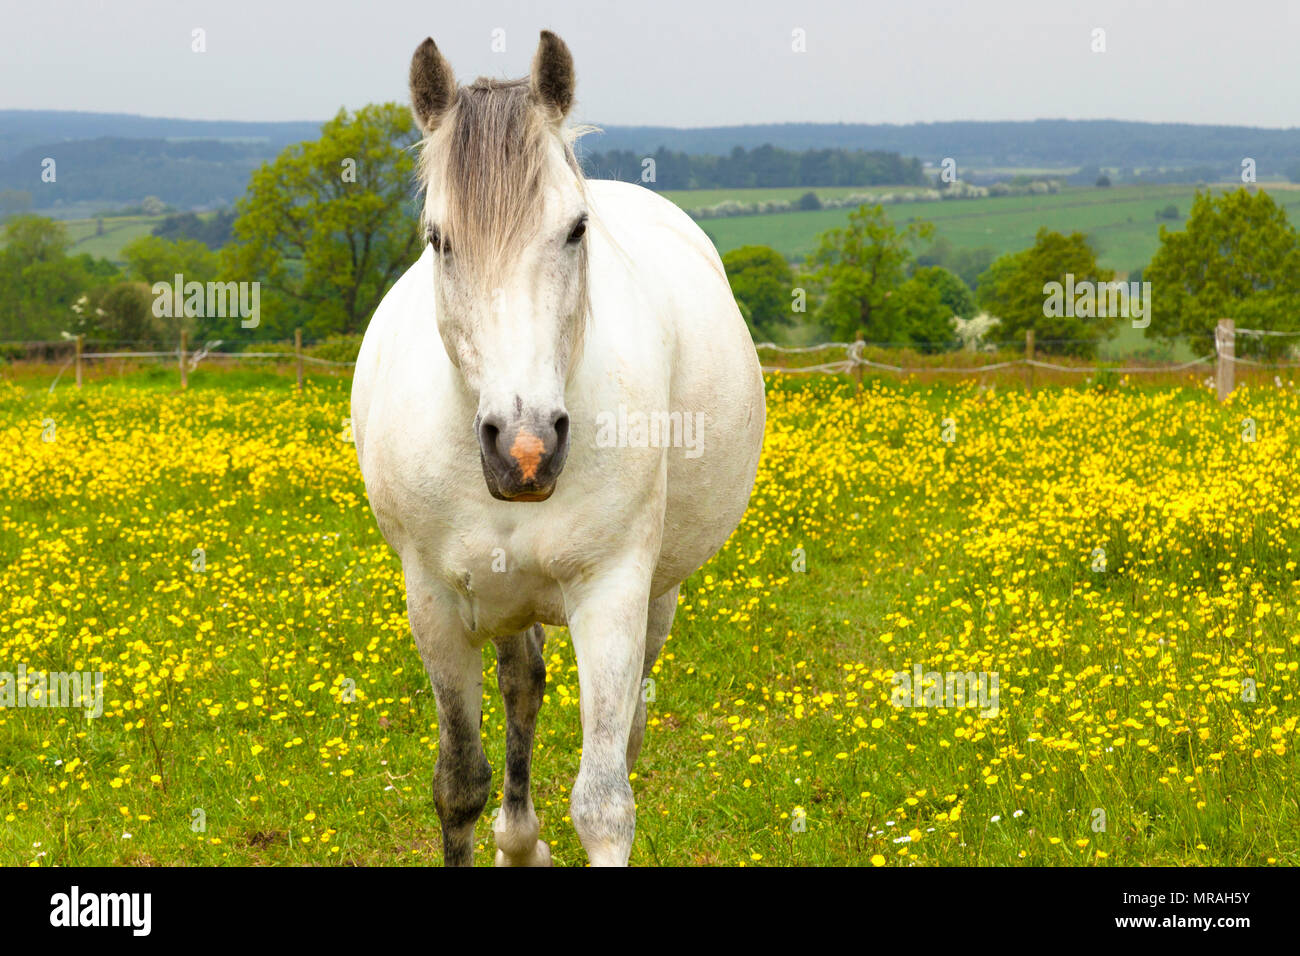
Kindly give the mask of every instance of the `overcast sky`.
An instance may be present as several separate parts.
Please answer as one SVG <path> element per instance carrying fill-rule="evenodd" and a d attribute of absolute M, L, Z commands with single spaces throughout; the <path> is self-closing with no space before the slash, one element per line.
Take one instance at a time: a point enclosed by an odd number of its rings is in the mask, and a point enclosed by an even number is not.
<path fill-rule="evenodd" d="M 540 28 L 552 28 L 566 40 L 575 55 L 578 79 L 577 119 L 595 123 L 697 126 L 789 121 L 902 123 L 966 119 L 1101 118 L 1283 127 L 1300 125 L 1300 1 L 1100 0 L 940 0 L 826 0 L 551 0 L 547 2 L 396 0 L 255 0 L 31 0 L 4 0 L 0 23 L 0 108 L 86 110 L 201 119 L 321 120 L 343 107 L 406 98 L 406 72 L 411 53 L 421 39 L 432 34 L 464 83 L 477 75 L 514 76 L 526 73 Z M 191 52 L 193 30 L 205 30 L 206 53 Z M 1096 29 L 1104 30 L 1105 52 L 1093 52 Z M 805 52 L 795 52 L 795 30 L 804 30 Z"/>

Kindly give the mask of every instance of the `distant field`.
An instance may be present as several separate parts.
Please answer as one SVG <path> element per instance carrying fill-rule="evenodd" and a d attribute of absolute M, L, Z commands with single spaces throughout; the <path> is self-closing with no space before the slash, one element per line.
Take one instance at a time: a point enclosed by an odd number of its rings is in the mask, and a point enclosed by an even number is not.
<path fill-rule="evenodd" d="M 151 216 L 138 216 L 108 217 L 103 219 L 104 235 L 96 235 L 97 219 L 68 220 L 64 224 L 72 244 L 70 253 L 74 255 L 85 253 L 119 262 L 122 247 L 132 240 L 148 235 L 167 217 L 163 215 Z"/>
<path fill-rule="evenodd" d="M 712 205 L 729 200 L 747 203 L 770 201 L 788 201 L 797 199 L 809 191 L 813 192 L 821 199 L 838 198 L 854 194 L 878 195 L 885 193 L 930 188 L 924 185 L 880 185 L 874 186 L 820 187 L 776 187 L 743 189 L 734 188 L 666 191 L 659 193 L 684 209 L 693 209 Z"/>
<path fill-rule="evenodd" d="M 897 224 L 920 218 L 934 223 L 937 235 L 947 238 L 956 248 L 991 248 L 997 255 L 1030 247 L 1040 226 L 1063 232 L 1082 231 L 1091 238 L 1103 266 L 1127 272 L 1145 265 L 1158 248 L 1160 224 L 1179 230 L 1186 220 L 1158 220 L 1155 213 L 1173 202 L 1182 218 L 1188 214 L 1196 188 L 1191 184 L 1162 186 L 1076 187 L 1051 195 L 907 203 L 885 207 Z M 838 209 L 709 220 L 700 223 L 722 253 L 745 244 L 768 244 L 790 258 L 801 259 L 813 252 L 819 233 L 843 225 L 849 211 Z M 1276 189 L 1273 196 L 1293 216 L 1300 212 L 1300 192 Z M 693 204 L 672 193 L 673 200 L 688 208 Z"/>
<path fill-rule="evenodd" d="M 152 230 L 165 219 L 166 215 L 103 217 L 104 233 L 96 236 L 98 219 L 69 219 L 62 222 L 71 243 L 69 253 L 74 256 L 86 253 L 118 263 L 122 263 L 121 250 L 129 241 L 151 234 Z M 0 230 L 0 247 L 4 246 L 3 230 Z"/>
<path fill-rule="evenodd" d="M 104 230 L 103 235 L 96 235 L 98 219 L 94 218 L 61 220 L 71 243 L 69 253 L 74 256 L 86 253 L 121 264 L 121 250 L 130 241 L 151 234 L 152 230 L 165 219 L 166 215 L 107 216 L 102 219 Z M 0 229 L 0 248 L 4 245 L 3 229 Z M 202 214 L 201 218 L 209 218 L 211 214 Z"/>
<path fill-rule="evenodd" d="M 1039 177 L 1058 178 L 1070 176 L 1077 172 L 1079 167 L 1075 166 L 1067 167 L 1050 167 L 1042 166 L 1032 167 L 1010 166 L 967 166 L 959 168 L 959 175 L 964 178 L 970 177 L 973 181 L 981 177 L 993 175 L 1004 175 L 1008 176 L 1023 175 Z"/>

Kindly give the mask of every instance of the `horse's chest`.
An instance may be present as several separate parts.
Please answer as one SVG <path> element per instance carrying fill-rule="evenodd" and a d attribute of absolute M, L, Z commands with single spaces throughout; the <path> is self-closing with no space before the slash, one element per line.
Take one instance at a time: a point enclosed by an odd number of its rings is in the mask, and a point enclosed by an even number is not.
<path fill-rule="evenodd" d="M 558 582 L 543 575 L 520 568 L 510 569 L 509 558 L 503 549 L 497 549 L 490 566 L 484 571 L 481 562 L 468 555 L 469 560 L 448 562 L 439 575 L 454 595 L 459 615 L 467 630 L 484 640 L 505 634 L 517 633 L 536 621 L 553 625 L 566 624 L 562 595 Z"/>
<path fill-rule="evenodd" d="M 383 534 L 405 562 L 417 561 L 420 579 L 441 587 L 443 599 L 452 602 L 467 630 L 485 639 L 521 630 L 536 621 L 551 624 L 564 624 L 563 600 L 558 581 L 568 564 L 562 538 L 539 527 L 539 510 L 533 505 L 502 506 L 487 495 L 480 475 L 448 464 L 421 459 L 409 444 L 402 453 L 377 463 L 366 479 L 367 491 Z"/>

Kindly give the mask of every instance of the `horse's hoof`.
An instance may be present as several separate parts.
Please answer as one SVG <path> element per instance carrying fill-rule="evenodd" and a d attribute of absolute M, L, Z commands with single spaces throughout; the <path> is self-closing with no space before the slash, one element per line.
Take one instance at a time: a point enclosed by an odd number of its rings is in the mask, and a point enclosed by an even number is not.
<path fill-rule="evenodd" d="M 495 866 L 500 867 L 522 866 L 537 867 L 551 867 L 552 863 L 549 845 L 545 841 L 538 840 L 533 855 L 529 860 L 518 862 L 513 862 L 498 848 L 495 857 Z"/>

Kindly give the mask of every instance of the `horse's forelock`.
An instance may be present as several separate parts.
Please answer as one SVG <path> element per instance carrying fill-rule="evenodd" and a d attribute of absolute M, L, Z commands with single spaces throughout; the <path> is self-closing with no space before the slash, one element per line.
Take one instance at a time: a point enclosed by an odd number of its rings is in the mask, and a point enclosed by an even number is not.
<path fill-rule="evenodd" d="M 534 103 L 527 79 L 505 81 L 482 78 L 462 89 L 438 129 L 424 142 L 420 175 L 426 189 L 435 181 L 445 190 L 446 208 L 439 226 L 462 270 L 488 284 L 496 282 L 498 270 L 511 262 L 540 225 L 543 208 L 543 180 L 553 128 L 545 113 Z M 571 145 L 586 129 L 561 130 L 566 161 L 582 186 L 583 177 Z"/>

